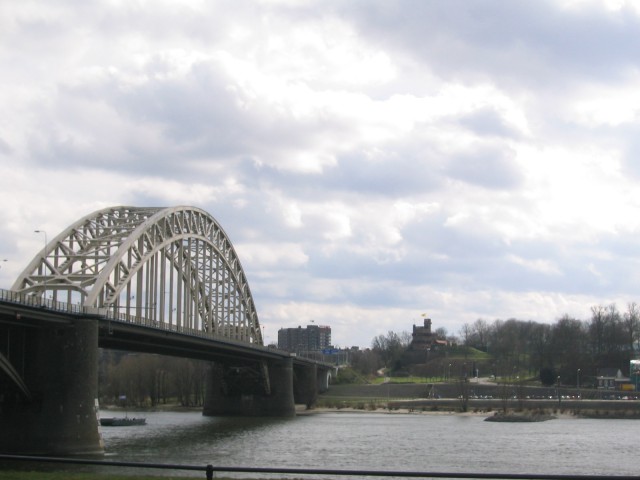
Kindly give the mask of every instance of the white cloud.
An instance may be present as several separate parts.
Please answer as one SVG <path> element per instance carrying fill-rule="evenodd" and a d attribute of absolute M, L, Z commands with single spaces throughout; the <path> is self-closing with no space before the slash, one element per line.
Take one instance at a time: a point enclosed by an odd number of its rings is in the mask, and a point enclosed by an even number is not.
<path fill-rule="evenodd" d="M 640 114 L 640 93 L 637 88 L 638 81 L 640 76 L 638 71 L 634 71 L 625 85 L 616 85 L 615 87 L 599 85 L 585 87 L 576 100 L 572 110 L 568 115 L 569 119 L 591 128 L 604 127 L 618 127 L 622 125 L 637 122 Z"/>
<path fill-rule="evenodd" d="M 561 273 L 557 265 L 552 262 L 548 260 L 542 259 L 536 259 L 532 260 L 523 258 L 512 254 L 507 256 L 508 260 L 516 264 L 524 267 L 530 270 L 538 272 L 549 275 L 557 275 L 561 274 Z"/>
<path fill-rule="evenodd" d="M 578 11 L 587 7 L 603 8 L 611 12 L 617 12 L 624 11 L 625 13 L 630 12 L 640 14 L 640 5 L 633 0 L 561 0 L 557 3 L 564 7 Z"/>
<path fill-rule="evenodd" d="M 251 265 L 252 270 L 267 270 L 275 267 L 285 270 L 304 266 L 308 261 L 308 257 L 304 252 L 301 246 L 297 244 L 286 243 L 270 244 L 255 244 L 241 243 L 235 247 L 242 262 Z"/>
<path fill-rule="evenodd" d="M 108 205 L 195 205 L 215 215 L 236 245 L 258 302 L 259 316 L 271 327 L 304 324 L 311 320 L 332 325 L 336 343 L 368 345 L 374 335 L 410 329 L 424 311 L 452 333 L 477 318 L 518 318 L 551 321 L 565 313 L 585 317 L 593 304 L 638 301 L 626 296 L 640 290 L 635 244 L 640 227 L 640 197 L 635 176 L 640 100 L 635 87 L 640 69 L 636 49 L 639 33 L 636 3 L 623 1 L 483 2 L 472 7 L 464 2 L 290 2 L 286 1 L 238 2 L 193 0 L 188 2 L 102 2 L 89 6 L 70 1 L 51 6 L 40 2 L 13 2 L 0 9 L 0 65 L 2 72 L 0 135 L 0 199 L 6 207 L 0 214 L 0 258 L 10 259 L 0 270 L 0 282 L 6 287 L 39 248 L 41 240 L 32 230 L 44 229 L 52 236 L 81 216 Z"/>

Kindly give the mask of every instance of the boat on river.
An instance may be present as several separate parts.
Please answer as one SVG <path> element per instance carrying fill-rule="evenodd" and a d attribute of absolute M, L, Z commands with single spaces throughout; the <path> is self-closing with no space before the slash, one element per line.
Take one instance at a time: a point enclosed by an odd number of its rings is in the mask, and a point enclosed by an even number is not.
<path fill-rule="evenodd" d="M 146 418 L 126 417 L 107 417 L 105 418 L 100 418 L 100 422 L 101 426 L 131 426 L 146 425 Z"/>

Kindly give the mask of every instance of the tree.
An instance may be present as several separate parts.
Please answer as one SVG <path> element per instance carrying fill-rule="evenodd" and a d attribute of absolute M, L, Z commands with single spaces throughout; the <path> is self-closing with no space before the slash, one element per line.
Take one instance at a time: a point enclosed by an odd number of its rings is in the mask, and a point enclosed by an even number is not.
<path fill-rule="evenodd" d="M 100 356 L 100 371 L 105 372 L 100 378 L 101 401 L 120 404 L 119 397 L 124 394 L 128 405 L 156 405 L 160 402 L 166 403 L 171 396 L 184 405 L 201 405 L 204 400 L 204 386 L 207 362 L 149 354 L 137 354 L 108 351 Z"/>
<path fill-rule="evenodd" d="M 604 352 L 604 336 L 606 312 L 604 306 L 593 306 L 591 309 L 592 314 L 589 325 L 589 336 L 591 355 L 598 360 Z"/>
<path fill-rule="evenodd" d="M 592 316 L 589 325 L 589 332 L 591 352 L 596 364 L 603 366 L 624 368 L 632 355 L 628 350 L 628 340 L 620 313 L 614 303 L 606 307 L 602 306 L 592 307 Z"/>
<path fill-rule="evenodd" d="M 551 332 L 551 326 L 547 324 L 540 324 L 535 322 L 531 322 L 528 339 L 528 350 L 530 354 L 530 370 L 539 371 L 546 365 L 551 364 L 550 346 Z"/>
<path fill-rule="evenodd" d="M 386 336 L 382 335 L 376 336 L 372 342 L 372 350 L 378 354 L 382 361 L 384 366 L 388 368 L 397 369 L 399 366 L 399 361 L 402 355 L 408 346 L 407 339 L 411 339 L 411 336 L 405 332 L 400 335 L 392 331 L 389 331 Z"/>
<path fill-rule="evenodd" d="M 540 369 L 539 377 L 541 382 L 545 386 L 552 386 L 555 384 L 557 376 L 556 372 L 553 368 L 547 367 L 543 367 L 545 368 Z"/>
<path fill-rule="evenodd" d="M 627 312 L 625 312 L 623 319 L 623 328 L 626 339 L 628 350 L 631 356 L 635 350 L 635 346 L 640 338 L 640 310 L 635 302 L 627 304 Z"/>
<path fill-rule="evenodd" d="M 440 327 L 436 329 L 435 332 L 436 337 L 442 339 L 446 339 L 448 335 L 448 333 L 447 329 L 443 327 Z"/>
<path fill-rule="evenodd" d="M 583 368 L 589 362 L 588 358 L 588 334 L 584 322 L 565 315 L 552 327 L 551 334 L 551 349 L 553 361 L 558 370 L 558 374 L 564 379 L 573 382 L 577 374 L 577 368 Z"/>
<path fill-rule="evenodd" d="M 489 334 L 491 329 L 490 326 L 486 320 L 480 318 L 475 321 L 472 327 L 474 337 L 477 338 L 475 347 L 479 349 L 487 352 Z"/>
<path fill-rule="evenodd" d="M 371 349 L 366 349 L 364 350 L 359 350 L 352 353 L 351 358 L 351 365 L 354 370 L 363 375 L 374 375 L 383 365 L 380 357 L 378 353 Z"/>
<path fill-rule="evenodd" d="M 470 346 L 472 340 L 473 330 L 471 325 L 467 323 L 464 323 L 460 330 L 460 334 L 462 341 L 463 345 L 468 346 Z"/>

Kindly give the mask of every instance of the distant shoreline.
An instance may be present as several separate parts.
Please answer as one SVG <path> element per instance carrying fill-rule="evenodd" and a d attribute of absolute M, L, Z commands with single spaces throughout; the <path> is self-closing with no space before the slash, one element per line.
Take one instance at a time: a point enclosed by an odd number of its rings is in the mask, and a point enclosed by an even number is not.
<path fill-rule="evenodd" d="M 345 413 L 364 414 L 369 413 L 399 415 L 444 415 L 467 416 L 481 416 L 488 417 L 504 410 L 497 400 L 491 405 L 484 404 L 480 405 L 471 400 L 467 407 L 467 411 L 461 411 L 458 400 L 452 399 L 435 401 L 431 399 L 412 399 L 410 400 L 397 400 L 384 404 L 380 403 L 372 407 L 358 407 L 353 403 L 338 407 L 334 406 L 316 406 L 309 409 L 304 405 L 296 405 L 296 415 L 301 416 L 328 413 Z M 610 402 L 592 401 L 553 403 L 542 404 L 537 401 L 525 401 L 520 405 L 510 404 L 506 412 L 521 412 L 525 414 L 551 414 L 560 418 L 621 419 L 640 419 L 640 402 Z M 191 406 L 187 407 L 176 404 L 163 404 L 150 407 L 133 407 L 127 408 L 111 405 L 101 405 L 100 410 L 106 411 L 125 412 L 202 412 L 202 406 Z M 349 402 L 349 397 L 344 397 L 345 404 Z"/>

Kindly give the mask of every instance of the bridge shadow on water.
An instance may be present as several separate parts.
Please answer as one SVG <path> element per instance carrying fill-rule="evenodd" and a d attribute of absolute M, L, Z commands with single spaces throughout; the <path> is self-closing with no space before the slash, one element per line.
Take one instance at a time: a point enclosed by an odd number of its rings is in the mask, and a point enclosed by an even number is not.
<path fill-rule="evenodd" d="M 230 461 L 231 458 L 238 458 L 238 450 L 246 452 L 246 465 L 251 463 L 251 452 L 256 446 L 256 439 L 278 429 L 285 423 L 295 421 L 295 418 L 253 417 L 206 417 L 196 412 L 138 412 L 135 416 L 145 416 L 148 424 L 141 426 L 119 427 L 100 427 L 105 445 L 105 455 L 85 456 L 75 458 L 113 462 L 158 463 L 158 459 L 166 459 L 166 463 L 182 465 L 197 465 L 218 464 L 236 466 L 243 466 Z M 194 477 L 199 475 L 189 471 L 147 469 L 123 466 L 113 466 L 35 462 L 26 462 L 0 461 L 0 470 L 109 474 L 118 475 L 189 476 Z M 108 412 L 100 412 L 105 416 L 109 416 Z"/>
<path fill-rule="evenodd" d="M 175 458 L 179 456 L 184 463 L 201 462 L 207 457 L 209 462 L 215 458 L 224 458 L 230 444 L 236 450 L 250 445 L 255 447 L 255 438 L 285 423 L 295 421 L 295 418 L 251 417 L 206 417 L 193 412 L 189 413 L 175 412 L 150 412 L 145 415 L 147 419 L 147 425 L 136 427 L 102 427 L 102 434 L 105 444 L 105 459 L 132 461 L 151 458 Z"/>

